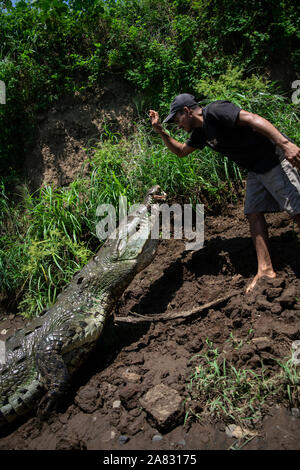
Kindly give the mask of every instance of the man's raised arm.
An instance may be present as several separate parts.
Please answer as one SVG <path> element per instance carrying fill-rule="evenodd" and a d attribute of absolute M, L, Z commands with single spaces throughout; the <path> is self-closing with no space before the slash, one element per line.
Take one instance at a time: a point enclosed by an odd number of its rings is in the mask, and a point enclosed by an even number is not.
<path fill-rule="evenodd" d="M 183 157 L 191 153 L 195 150 L 194 148 L 189 146 L 185 143 L 181 143 L 176 140 L 169 135 L 163 128 L 160 121 L 159 114 L 153 110 L 149 110 L 149 114 L 152 126 L 155 132 L 161 136 L 163 141 L 169 150 L 173 153 L 179 157 Z"/>

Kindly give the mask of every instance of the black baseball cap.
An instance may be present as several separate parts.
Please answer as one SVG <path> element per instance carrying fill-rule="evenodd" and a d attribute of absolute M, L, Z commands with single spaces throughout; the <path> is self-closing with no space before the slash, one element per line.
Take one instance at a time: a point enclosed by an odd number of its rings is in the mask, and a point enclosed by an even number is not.
<path fill-rule="evenodd" d="M 171 123 L 173 120 L 177 112 L 185 106 L 190 107 L 198 104 L 195 99 L 192 95 L 187 93 L 183 93 L 175 97 L 175 98 L 172 102 L 170 108 L 170 113 L 167 117 L 163 122 L 164 123 Z"/>

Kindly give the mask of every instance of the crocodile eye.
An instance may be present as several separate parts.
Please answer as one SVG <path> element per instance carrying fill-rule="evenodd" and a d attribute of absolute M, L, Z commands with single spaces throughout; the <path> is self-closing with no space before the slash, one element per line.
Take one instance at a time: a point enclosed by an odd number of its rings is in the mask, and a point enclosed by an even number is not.
<path fill-rule="evenodd" d="M 78 286 L 80 284 L 81 284 L 84 279 L 84 277 L 80 277 L 77 281 Z"/>

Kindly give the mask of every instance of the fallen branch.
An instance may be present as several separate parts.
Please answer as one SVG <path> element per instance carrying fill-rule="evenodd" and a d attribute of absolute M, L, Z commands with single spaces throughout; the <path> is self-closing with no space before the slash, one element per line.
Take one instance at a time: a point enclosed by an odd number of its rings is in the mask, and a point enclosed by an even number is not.
<path fill-rule="evenodd" d="M 243 291 L 235 291 L 227 295 L 202 305 L 195 307 L 191 310 L 178 312 L 167 312 L 163 314 L 155 314 L 146 316 L 131 312 L 130 316 L 122 317 L 115 317 L 114 320 L 115 323 L 130 323 L 134 324 L 136 323 L 147 322 L 166 321 L 179 318 L 185 318 L 197 313 L 203 312 L 205 310 L 220 304 L 228 300 L 232 297 L 241 293 Z"/>

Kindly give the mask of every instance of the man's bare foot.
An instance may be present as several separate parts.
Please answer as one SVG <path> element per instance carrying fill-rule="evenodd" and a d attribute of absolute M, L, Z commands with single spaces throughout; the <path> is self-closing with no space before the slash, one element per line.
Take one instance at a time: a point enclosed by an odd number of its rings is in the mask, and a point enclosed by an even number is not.
<path fill-rule="evenodd" d="M 273 270 L 273 272 L 267 274 L 265 273 L 260 274 L 258 273 L 247 287 L 246 290 L 246 294 L 250 293 L 254 288 L 258 280 L 262 278 L 267 278 L 272 279 L 276 278 L 276 274 Z"/>

